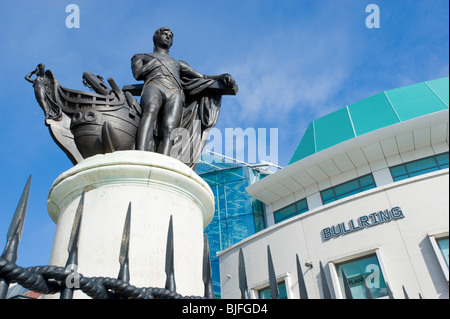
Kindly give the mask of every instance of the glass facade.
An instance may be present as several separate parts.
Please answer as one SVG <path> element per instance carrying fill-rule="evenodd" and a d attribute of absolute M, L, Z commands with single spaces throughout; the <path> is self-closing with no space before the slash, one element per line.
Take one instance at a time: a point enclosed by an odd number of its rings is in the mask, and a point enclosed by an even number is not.
<path fill-rule="evenodd" d="M 265 176 L 250 166 L 245 166 L 232 163 L 221 163 L 213 162 L 209 167 L 205 164 L 199 165 L 196 171 L 208 184 L 211 188 L 213 192 L 215 200 L 215 213 L 213 219 L 205 230 L 209 241 L 213 282 L 213 286 L 216 298 L 220 298 L 220 280 L 219 261 L 216 255 L 217 252 L 223 250 L 265 228 L 265 223 L 263 205 L 261 202 L 253 198 L 246 192 L 245 188 L 256 181 Z"/>
<path fill-rule="evenodd" d="M 274 213 L 274 217 L 275 223 L 278 223 L 285 220 L 308 211 L 308 207 L 306 199 L 303 199 L 299 201 L 281 209 L 275 212 Z"/>
<path fill-rule="evenodd" d="M 376 185 L 372 174 L 369 174 L 358 178 L 344 183 L 327 189 L 320 192 L 322 200 L 322 202 L 324 205 L 351 195 L 371 189 L 376 187 Z"/>
<path fill-rule="evenodd" d="M 385 281 L 377 258 L 375 254 L 356 259 L 336 265 L 339 280 L 343 294 L 345 290 L 343 281 L 342 270 L 344 270 L 352 295 L 354 299 L 367 299 L 364 283 L 364 280 L 371 293 L 373 298 L 379 298 L 387 296 L 388 294 Z"/>
<path fill-rule="evenodd" d="M 424 158 L 395 166 L 391 167 L 390 171 L 394 181 L 398 181 L 412 177 L 424 174 L 442 169 L 449 167 L 449 152 L 437 155 Z"/>

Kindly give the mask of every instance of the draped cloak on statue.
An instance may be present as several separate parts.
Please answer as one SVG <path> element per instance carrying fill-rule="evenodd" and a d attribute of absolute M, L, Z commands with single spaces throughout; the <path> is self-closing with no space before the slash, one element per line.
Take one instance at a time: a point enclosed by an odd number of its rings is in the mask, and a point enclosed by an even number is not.
<path fill-rule="evenodd" d="M 217 80 L 200 78 L 183 78 L 182 76 L 181 80 L 186 99 L 179 128 L 174 130 L 171 136 L 174 140 L 174 144 L 171 152 L 171 156 L 181 161 L 190 167 L 195 170 L 201 153 L 208 139 L 209 130 L 217 124 L 221 107 L 222 95 L 207 90 Z M 158 132 L 156 127 L 155 132 L 155 143 L 158 143 Z"/>

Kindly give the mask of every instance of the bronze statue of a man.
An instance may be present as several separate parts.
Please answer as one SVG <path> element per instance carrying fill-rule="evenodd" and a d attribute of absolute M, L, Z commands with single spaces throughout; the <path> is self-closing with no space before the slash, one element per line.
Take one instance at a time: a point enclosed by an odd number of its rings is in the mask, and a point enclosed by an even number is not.
<path fill-rule="evenodd" d="M 134 55 L 131 61 L 133 74 L 136 79 L 145 81 L 141 96 L 140 104 L 142 108 L 143 112 L 136 136 L 136 150 L 153 151 L 169 156 L 173 143 L 171 139 L 171 132 L 179 126 L 182 118 L 183 110 L 186 101 L 184 91 L 183 79 L 209 79 L 221 81 L 226 87 L 233 87 L 236 81 L 228 74 L 224 74 L 216 76 L 204 75 L 196 71 L 185 62 L 177 60 L 169 56 L 169 51 L 173 43 L 173 34 L 171 30 L 165 26 L 156 30 L 153 38 L 154 46 L 154 51 L 150 53 L 138 54 Z M 158 145 L 155 145 L 154 136 L 156 125 L 160 139 Z"/>

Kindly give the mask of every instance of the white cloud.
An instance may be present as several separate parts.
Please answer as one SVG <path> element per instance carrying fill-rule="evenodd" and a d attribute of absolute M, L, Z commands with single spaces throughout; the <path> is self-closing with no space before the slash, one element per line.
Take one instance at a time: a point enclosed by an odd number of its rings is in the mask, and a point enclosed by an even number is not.
<path fill-rule="evenodd" d="M 288 37 L 280 41 L 279 36 L 279 29 L 262 41 L 260 46 L 256 46 L 229 67 L 223 67 L 236 78 L 239 86 L 239 92 L 236 98 L 241 106 L 241 117 L 256 123 L 269 116 L 273 121 L 287 119 L 294 114 L 315 112 L 322 114 L 322 109 L 329 109 L 329 99 L 343 87 L 349 73 L 351 57 L 346 42 L 346 33 L 341 30 L 332 32 L 325 29 L 306 32 L 291 32 Z M 276 47 L 268 47 L 267 43 L 277 43 Z"/>

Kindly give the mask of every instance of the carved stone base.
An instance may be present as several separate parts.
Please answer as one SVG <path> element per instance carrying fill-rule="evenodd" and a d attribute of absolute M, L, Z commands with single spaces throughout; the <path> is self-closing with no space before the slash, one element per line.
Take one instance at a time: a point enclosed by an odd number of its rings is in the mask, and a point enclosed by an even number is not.
<path fill-rule="evenodd" d="M 206 182 L 187 166 L 175 159 L 154 153 L 137 151 L 119 151 L 111 154 L 93 156 L 81 162 L 58 177 L 51 188 L 47 206 L 49 214 L 57 225 L 50 261 L 51 265 L 65 266 L 68 255 L 67 249 L 76 210 L 83 190 L 85 190 L 85 199 L 79 238 L 78 272 L 88 277 L 96 276 L 117 278 L 119 270 L 119 254 L 123 230 L 128 206 L 131 201 L 131 220 L 129 253 L 130 283 L 137 287 L 164 287 L 166 278 L 165 269 L 165 253 L 170 216 L 173 216 L 174 250 L 174 265 L 177 294 L 204 296 L 202 275 L 203 231 L 213 218 L 214 212 L 214 196 Z M 84 293 L 76 290 L 74 298 L 88 297 Z"/>

